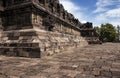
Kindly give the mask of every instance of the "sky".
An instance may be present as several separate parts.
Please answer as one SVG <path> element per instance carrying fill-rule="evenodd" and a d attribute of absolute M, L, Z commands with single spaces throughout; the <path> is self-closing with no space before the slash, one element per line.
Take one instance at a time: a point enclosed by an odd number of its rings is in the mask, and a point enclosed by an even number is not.
<path fill-rule="evenodd" d="M 63 4 L 63 5 L 65 9 L 66 10 L 71 13 L 77 18 L 78 18 L 81 23 L 90 22 L 92 22 L 94 26 L 100 26 L 101 24 L 110 23 L 114 25 L 115 26 L 120 25 L 120 0 L 60 0 L 60 3 Z"/>

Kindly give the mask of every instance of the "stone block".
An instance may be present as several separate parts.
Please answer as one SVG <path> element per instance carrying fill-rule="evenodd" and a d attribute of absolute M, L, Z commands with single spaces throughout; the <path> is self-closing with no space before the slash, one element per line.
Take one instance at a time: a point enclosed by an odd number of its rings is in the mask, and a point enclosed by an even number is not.
<path fill-rule="evenodd" d="M 36 36 L 36 32 L 31 32 L 33 31 L 29 32 L 20 32 L 20 36 Z"/>
<path fill-rule="evenodd" d="M 105 71 L 103 70 L 99 73 L 101 73 L 101 76 L 106 77 L 112 77 L 112 73 L 109 71 Z"/>
<path fill-rule="evenodd" d="M 19 36 L 10 36 L 9 35 L 8 40 L 18 40 L 19 38 Z"/>
<path fill-rule="evenodd" d="M 98 68 L 94 68 L 92 72 L 93 75 L 96 76 L 100 76 L 100 69 Z"/>
<path fill-rule="evenodd" d="M 10 47 L 6 48 L 7 47 L 0 48 L 0 54 L 10 56 L 18 56 L 23 57 L 36 58 L 40 58 L 41 57 L 41 53 L 40 48 L 36 47 L 35 48 L 29 47 L 28 48 L 26 47 L 27 48 L 23 47 L 24 48 L 21 47 L 17 48 L 19 47 L 11 48 L 14 46 Z"/>
<path fill-rule="evenodd" d="M 120 70 L 120 63 L 116 62 L 118 63 L 114 62 L 112 64 L 113 69 L 114 68 L 119 68 Z"/>
<path fill-rule="evenodd" d="M 120 76 L 114 76 L 111 78 L 120 78 Z"/>
<path fill-rule="evenodd" d="M 111 68 L 110 71 L 111 71 L 113 76 L 119 76 L 120 78 L 120 69 L 116 68 Z"/>
<path fill-rule="evenodd" d="M 57 49 L 53 52 L 58 53 L 61 51 L 58 49 Z"/>
<path fill-rule="evenodd" d="M 55 53 L 52 51 L 48 51 L 47 54 L 49 56 L 53 55 Z"/>

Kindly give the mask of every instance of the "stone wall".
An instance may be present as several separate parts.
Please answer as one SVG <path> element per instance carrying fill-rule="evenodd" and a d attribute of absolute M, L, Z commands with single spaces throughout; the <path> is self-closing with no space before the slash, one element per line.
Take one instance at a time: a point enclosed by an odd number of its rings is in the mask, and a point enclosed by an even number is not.
<path fill-rule="evenodd" d="M 14 2 L 14 1 L 10 3 L 11 2 L 8 2 L 7 0 L 6 5 L 7 6 L 4 14 L 5 18 L 4 16 L 4 21 L 3 26 L 4 24 L 4 30 L 10 30 L 23 29 L 27 28 L 28 29 L 33 27 L 34 26 L 38 26 L 38 27 L 43 29 L 46 30 L 63 32 L 66 31 L 65 33 L 73 34 L 77 34 L 80 35 L 79 28 L 80 23 L 76 18 L 75 19 L 73 15 L 64 10 L 63 6 L 57 1 L 58 2 L 54 1 L 52 2 L 47 2 L 46 0 L 46 3 L 44 2 L 39 1 L 35 0 L 32 2 L 24 0 L 20 1 L 19 0 L 17 4 L 17 1 Z M 55 13 L 54 13 L 49 9 L 54 8 L 56 10 Z M 55 3 L 55 5 L 50 7 L 49 5 L 53 5 L 53 4 L 54 2 Z M 47 5 L 42 5 L 42 3 L 46 4 Z M 28 4 L 23 4 L 23 3 L 27 3 Z M 62 28 L 59 30 L 57 29 Z M 10 5 L 7 5 L 8 4 Z"/>
<path fill-rule="evenodd" d="M 92 23 L 86 22 L 88 23 L 82 24 L 82 26 L 80 28 L 81 36 L 84 37 L 85 37 L 89 44 L 102 44 L 102 43 L 99 39 L 99 35 L 93 27 Z"/>
<path fill-rule="evenodd" d="M 34 11 L 35 9 L 36 8 L 38 8 L 38 9 L 43 11 L 48 13 L 47 14 L 48 16 L 48 14 L 52 15 L 52 18 L 54 16 L 66 23 L 66 22 L 74 26 L 74 27 L 78 27 L 82 25 L 81 24 L 78 19 L 74 17 L 71 13 L 69 13 L 64 9 L 63 5 L 59 3 L 59 0 L 34 0 L 33 3 L 35 8 L 34 7 Z M 37 11 L 38 13 L 38 10 Z"/>
<path fill-rule="evenodd" d="M 74 48 L 79 46 L 82 47 L 88 45 L 88 41 L 94 37 L 94 40 L 96 36 L 94 36 L 95 31 L 94 30 L 90 23 L 85 24 L 81 24 L 79 20 L 75 18 L 72 14 L 67 12 L 62 5 L 62 4 L 59 3 L 59 0 L 4 0 L 5 2 L 5 6 L 2 17 L 2 27 L 0 31 L 1 32 L 0 49 L 0 54 L 11 56 L 15 56 L 30 57 L 32 58 L 37 57 L 41 57 L 47 55 L 52 55 L 56 53 L 62 52 L 70 48 Z M 85 36 L 86 38 L 83 37 L 84 34 L 86 34 Z"/>
<path fill-rule="evenodd" d="M 3 25 L 4 25 L 4 29 L 5 31 L 8 30 L 17 30 L 21 29 L 32 28 L 31 17 L 31 8 L 29 7 L 25 7 L 23 8 L 19 8 L 18 10 L 18 8 L 10 10 L 6 10 L 4 14 L 4 20 L 5 18 Z"/>
<path fill-rule="evenodd" d="M 68 49 L 70 48 L 74 48 L 80 46 L 80 47 L 85 46 L 88 44 L 86 40 L 82 37 L 78 36 L 61 33 L 56 32 L 52 32 L 41 30 L 39 30 L 35 28 L 33 29 L 35 30 L 31 29 L 30 29 L 15 31 L 16 30 L 12 31 L 6 31 L 2 33 L 2 39 L 0 45 L 0 54 L 11 56 L 15 56 L 30 57 L 34 58 L 35 57 L 42 57 L 48 55 L 54 55 L 52 54 L 63 52 L 63 51 Z"/>
<path fill-rule="evenodd" d="M 40 13 L 41 11 L 36 10 L 36 12 L 33 12 L 32 15 L 32 22 L 33 26 L 38 28 L 39 30 L 39 28 L 44 30 L 54 32 L 55 31 L 68 34 L 79 35 L 80 37 L 80 32 L 79 28 L 75 27 L 72 25 L 62 20 L 57 17 L 56 17 L 53 15 L 51 15 L 47 13 L 44 13 L 47 15 L 44 16 Z"/>

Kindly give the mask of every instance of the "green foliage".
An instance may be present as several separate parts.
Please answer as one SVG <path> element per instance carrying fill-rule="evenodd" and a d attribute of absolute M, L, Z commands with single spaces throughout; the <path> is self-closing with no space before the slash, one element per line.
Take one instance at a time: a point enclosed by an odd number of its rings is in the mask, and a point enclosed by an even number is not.
<path fill-rule="evenodd" d="M 100 38 L 101 39 L 106 42 L 112 42 L 117 40 L 117 36 L 118 36 L 115 28 L 112 24 L 106 23 L 107 24 L 102 24 L 101 27 L 96 27 L 96 30 L 99 32 Z"/>
<path fill-rule="evenodd" d="M 98 33 L 99 35 L 100 33 L 100 27 L 96 26 L 98 27 L 94 27 L 95 29 Z"/>
<path fill-rule="evenodd" d="M 117 29 L 117 37 L 118 35 L 117 40 L 119 43 L 120 41 L 120 26 L 118 24 Z"/>

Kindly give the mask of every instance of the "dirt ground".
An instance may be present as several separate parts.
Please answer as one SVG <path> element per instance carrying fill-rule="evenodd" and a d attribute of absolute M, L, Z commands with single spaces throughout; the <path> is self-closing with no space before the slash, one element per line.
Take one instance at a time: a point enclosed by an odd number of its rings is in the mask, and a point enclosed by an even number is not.
<path fill-rule="evenodd" d="M 16 57 L 12 57 L 0 56 L 0 78 L 120 78 L 120 43 L 104 43 L 106 44 L 98 45 L 90 45 L 83 48 L 79 48 L 74 49 L 51 56 L 47 56 L 43 58 L 30 58 Z"/>

